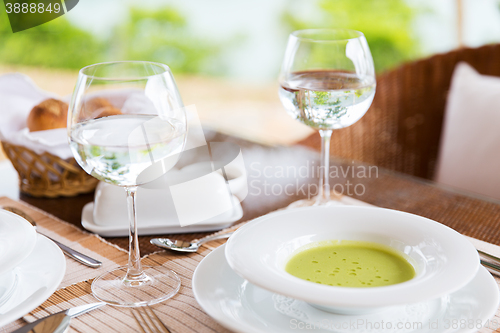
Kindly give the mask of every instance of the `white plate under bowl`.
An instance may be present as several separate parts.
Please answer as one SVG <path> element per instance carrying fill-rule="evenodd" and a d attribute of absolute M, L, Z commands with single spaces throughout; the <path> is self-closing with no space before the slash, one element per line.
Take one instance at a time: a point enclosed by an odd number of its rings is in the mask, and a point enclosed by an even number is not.
<path fill-rule="evenodd" d="M 26 288 L 27 285 L 40 284 L 39 289 L 20 304 L 14 308 L 0 316 L 0 327 L 1 327 L 25 315 L 40 305 L 54 293 L 64 277 L 66 268 L 66 263 L 64 255 L 58 246 L 53 243 L 52 241 L 41 235 L 37 235 L 35 248 L 29 256 L 15 268 L 23 275 L 16 288 Z M 0 283 L 10 280 L 0 278 Z"/>
<path fill-rule="evenodd" d="M 315 309 L 304 302 L 291 299 L 283 299 L 283 297 L 253 285 L 239 276 L 230 268 L 225 257 L 223 245 L 215 250 L 202 260 L 194 272 L 192 284 L 194 296 L 205 312 L 226 328 L 237 332 L 254 333 L 276 333 L 308 331 L 305 327 L 313 322 L 317 325 L 312 331 L 320 333 L 332 331 L 328 329 L 334 327 L 336 332 L 349 333 L 359 332 L 370 333 L 386 332 L 439 333 L 472 333 L 479 329 L 478 324 L 486 325 L 498 308 L 499 294 L 498 286 L 493 278 L 482 266 L 473 279 L 461 289 L 444 297 L 415 304 L 392 307 L 385 311 L 374 314 L 357 316 L 333 314 Z M 388 318 L 403 324 L 410 323 L 415 329 L 404 330 L 387 329 Z M 385 320 L 385 330 L 374 328 Z M 494 326 L 494 321 L 490 321 L 490 327 Z M 468 324 L 460 328 L 464 322 Z M 326 326 L 319 326 L 322 322 Z M 418 327 L 420 322 L 423 327 Z M 472 321 L 474 327 L 470 327 Z M 287 310 L 288 314 L 283 314 Z"/>
<path fill-rule="evenodd" d="M 138 235 L 151 235 L 172 234 L 183 233 L 206 232 L 221 230 L 230 226 L 244 215 L 239 200 L 233 197 L 234 210 L 230 211 L 206 221 L 202 224 L 195 224 L 182 227 L 179 224 L 170 222 L 167 216 L 162 224 L 154 223 L 150 223 L 146 220 L 138 220 Z M 99 225 L 94 222 L 93 212 L 94 210 L 94 203 L 91 202 L 85 205 L 82 211 L 82 226 L 87 230 L 105 237 L 121 237 L 128 236 L 129 230 L 128 221 L 124 220 L 125 223 L 121 225 L 112 224 L 108 225 Z"/>
<path fill-rule="evenodd" d="M 10 270 L 26 258 L 31 253 L 35 246 L 36 242 L 36 233 L 35 229 L 28 221 L 16 214 L 0 209 L 0 275 Z"/>
<path fill-rule="evenodd" d="M 439 223 L 423 217 L 398 211 L 373 207 L 333 206 L 331 207 L 309 207 L 278 212 L 261 217 L 239 229 L 227 242 L 226 255 L 229 264 L 235 272 L 253 284 L 268 290 L 313 304 L 327 307 L 331 310 L 346 313 L 357 313 L 371 311 L 384 307 L 418 302 L 442 296 L 457 290 L 469 282 L 476 274 L 479 264 L 478 253 L 470 242 L 456 231 Z M 292 276 L 284 270 L 286 263 L 298 249 L 312 242 L 326 240 L 350 240 L 375 242 L 395 248 L 410 257 L 416 270 L 416 276 L 411 280 L 401 283 L 387 286 L 366 288 L 354 288 L 322 285 Z"/>

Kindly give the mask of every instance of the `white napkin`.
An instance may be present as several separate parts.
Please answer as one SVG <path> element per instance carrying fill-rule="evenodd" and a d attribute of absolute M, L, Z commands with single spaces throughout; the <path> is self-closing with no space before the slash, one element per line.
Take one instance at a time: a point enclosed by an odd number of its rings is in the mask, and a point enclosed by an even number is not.
<path fill-rule="evenodd" d="M 29 132 L 26 124 L 26 120 L 32 108 L 44 100 L 50 98 L 62 99 L 59 96 L 39 89 L 30 78 L 22 74 L 15 73 L 0 76 L 0 140 L 8 142 L 12 144 L 26 147 L 38 154 L 48 152 L 61 158 L 66 159 L 72 157 L 67 138 L 66 128 L 45 131 Z"/>
<path fill-rule="evenodd" d="M 13 293 L 10 297 L 0 308 L 0 315 L 5 314 L 15 308 L 37 292 L 43 288 L 47 285 L 47 277 L 40 273 L 41 270 L 37 269 L 37 265 L 31 265 L 27 268 L 20 266 L 15 268 L 12 272 L 13 274 L 17 274 L 18 278 L 18 282 Z"/>
<path fill-rule="evenodd" d="M 1 275 L 0 276 L 0 307 L 8 301 L 15 290 L 15 289 L 18 284 L 19 278 L 17 272 L 18 268 L 15 268 Z"/>

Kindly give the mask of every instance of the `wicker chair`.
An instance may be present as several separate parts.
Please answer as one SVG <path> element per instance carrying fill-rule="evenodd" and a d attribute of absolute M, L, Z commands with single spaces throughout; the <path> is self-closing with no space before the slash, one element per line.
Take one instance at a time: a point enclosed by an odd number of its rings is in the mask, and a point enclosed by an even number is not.
<path fill-rule="evenodd" d="M 377 79 L 377 90 L 372 106 L 363 118 L 351 127 L 334 131 L 331 143 L 331 154 L 342 158 L 356 160 L 427 179 L 433 178 L 438 151 L 447 95 L 453 71 L 458 62 L 465 61 L 482 74 L 500 76 L 500 43 L 473 49 L 465 48 L 406 64 L 398 68 L 380 75 Z M 320 150 L 320 136 L 316 133 L 298 143 Z"/>

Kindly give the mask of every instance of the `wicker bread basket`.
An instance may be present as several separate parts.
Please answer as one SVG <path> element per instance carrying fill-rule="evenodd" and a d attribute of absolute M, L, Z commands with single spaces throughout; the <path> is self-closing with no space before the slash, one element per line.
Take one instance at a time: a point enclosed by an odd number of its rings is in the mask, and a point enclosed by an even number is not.
<path fill-rule="evenodd" d="M 90 176 L 82 169 L 79 166 L 73 158 L 65 160 L 46 152 L 40 155 L 25 147 L 10 144 L 6 142 L 2 142 L 3 149 L 17 171 L 19 175 L 21 192 L 35 197 L 47 197 L 52 198 L 60 196 L 68 197 L 90 192 L 94 190 L 98 182 L 98 180 Z"/>

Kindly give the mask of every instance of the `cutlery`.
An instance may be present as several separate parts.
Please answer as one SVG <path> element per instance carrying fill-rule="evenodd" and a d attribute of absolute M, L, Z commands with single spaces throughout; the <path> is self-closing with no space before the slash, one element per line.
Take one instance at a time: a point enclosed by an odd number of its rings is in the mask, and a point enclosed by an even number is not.
<path fill-rule="evenodd" d="M 71 319 L 87 312 L 101 307 L 106 304 L 103 301 L 98 303 L 93 303 L 71 308 L 48 316 L 37 320 L 34 322 L 24 326 L 11 333 L 61 333 L 65 331 L 68 327 Z"/>
<path fill-rule="evenodd" d="M 484 252 L 480 250 L 477 250 L 480 255 L 491 260 L 495 261 L 497 264 L 484 260 L 481 259 L 480 262 L 489 272 L 495 275 L 500 277 L 500 258 L 499 258 L 488 253 Z"/>
<path fill-rule="evenodd" d="M 172 333 L 166 326 L 159 318 L 149 306 L 145 306 L 141 312 L 138 308 L 131 308 L 132 314 L 137 322 L 141 328 L 142 332 L 146 333 L 150 332 L 155 333 L 155 332 L 162 333 Z"/>
<path fill-rule="evenodd" d="M 500 263 L 500 258 L 499 258 L 488 253 L 484 252 L 480 250 L 477 250 L 479 254 L 484 256 L 490 259 L 492 259 L 499 263 Z"/>
<path fill-rule="evenodd" d="M 166 238 L 154 238 L 150 240 L 150 243 L 154 245 L 162 248 L 181 252 L 185 252 L 189 253 L 196 252 L 202 244 L 214 240 L 228 238 L 234 233 L 229 231 L 229 233 L 219 234 L 209 236 L 202 238 L 197 241 L 192 241 L 190 242 L 178 240 L 173 240 Z"/>
<path fill-rule="evenodd" d="M 500 266 L 483 260 L 480 260 L 480 263 L 491 273 L 495 275 L 500 277 Z"/>
<path fill-rule="evenodd" d="M 37 231 L 40 234 L 48 238 L 61 248 L 64 253 L 70 257 L 83 264 L 93 268 L 97 268 L 101 266 L 102 262 L 92 258 L 77 251 Z M 34 219 L 29 215 L 20 209 L 10 206 L 6 206 L 1 208 L 18 215 L 22 217 L 32 224 L 36 231 L 36 223 Z"/>

